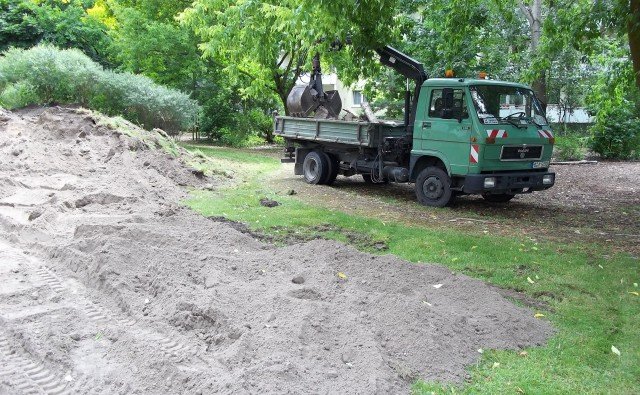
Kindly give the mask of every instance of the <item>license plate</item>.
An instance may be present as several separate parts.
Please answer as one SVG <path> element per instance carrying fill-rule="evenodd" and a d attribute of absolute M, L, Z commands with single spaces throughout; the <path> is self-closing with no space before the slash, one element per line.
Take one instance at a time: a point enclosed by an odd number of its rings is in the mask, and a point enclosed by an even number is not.
<path fill-rule="evenodd" d="M 532 168 L 536 169 L 539 168 L 545 168 L 549 166 L 549 162 L 547 161 L 538 161 L 532 163 Z"/>

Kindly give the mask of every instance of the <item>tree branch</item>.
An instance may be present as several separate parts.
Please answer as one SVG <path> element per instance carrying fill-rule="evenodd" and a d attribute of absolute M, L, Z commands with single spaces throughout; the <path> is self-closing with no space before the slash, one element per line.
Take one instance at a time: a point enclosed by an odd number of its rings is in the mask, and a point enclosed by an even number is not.
<path fill-rule="evenodd" d="M 532 13 L 530 9 L 526 6 L 522 0 L 518 0 L 518 5 L 521 11 L 524 15 L 528 22 L 530 26 L 534 24 L 534 18 Z"/>

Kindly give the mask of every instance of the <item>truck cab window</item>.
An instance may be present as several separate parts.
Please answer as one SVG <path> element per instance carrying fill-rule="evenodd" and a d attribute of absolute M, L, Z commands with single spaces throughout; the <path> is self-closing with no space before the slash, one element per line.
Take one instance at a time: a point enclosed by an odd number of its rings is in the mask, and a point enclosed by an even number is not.
<path fill-rule="evenodd" d="M 470 92 L 473 103 L 481 122 L 493 124 L 500 123 L 513 123 L 514 119 L 518 122 L 522 121 L 526 124 L 533 124 L 537 126 L 544 126 L 548 125 L 544 112 L 540 103 L 531 90 L 517 86 L 499 85 L 471 85 Z"/>
<path fill-rule="evenodd" d="M 459 116 L 463 119 L 468 118 L 468 113 L 466 101 L 466 98 L 462 89 L 453 89 L 453 107 L 450 112 L 452 116 L 448 117 L 443 116 L 444 102 L 442 95 L 443 91 L 442 89 L 433 89 L 431 97 L 429 111 L 429 118 L 457 119 Z"/>

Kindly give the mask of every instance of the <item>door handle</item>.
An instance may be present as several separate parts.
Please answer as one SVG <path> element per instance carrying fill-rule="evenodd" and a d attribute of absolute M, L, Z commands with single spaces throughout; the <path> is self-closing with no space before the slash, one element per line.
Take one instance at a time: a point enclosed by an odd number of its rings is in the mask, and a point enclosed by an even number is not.
<path fill-rule="evenodd" d="M 422 128 L 431 128 L 431 122 L 423 121 L 422 124 Z"/>

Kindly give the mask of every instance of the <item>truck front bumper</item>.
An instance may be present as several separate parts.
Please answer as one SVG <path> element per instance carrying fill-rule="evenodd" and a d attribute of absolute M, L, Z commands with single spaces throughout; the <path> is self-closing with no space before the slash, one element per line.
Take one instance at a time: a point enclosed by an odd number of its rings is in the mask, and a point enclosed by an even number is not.
<path fill-rule="evenodd" d="M 497 194 L 517 194 L 526 193 L 548 189 L 554 185 L 555 181 L 555 173 L 551 172 L 515 172 L 513 173 L 498 173 L 476 174 L 470 174 L 465 177 L 463 189 L 463 193 L 474 194 L 482 193 Z"/>

